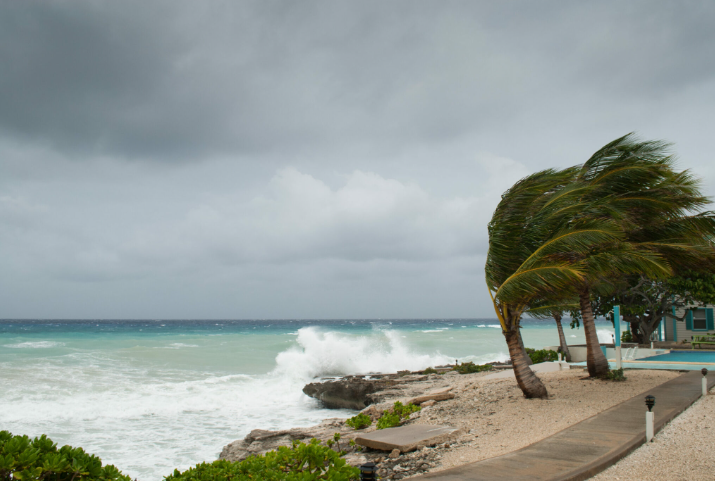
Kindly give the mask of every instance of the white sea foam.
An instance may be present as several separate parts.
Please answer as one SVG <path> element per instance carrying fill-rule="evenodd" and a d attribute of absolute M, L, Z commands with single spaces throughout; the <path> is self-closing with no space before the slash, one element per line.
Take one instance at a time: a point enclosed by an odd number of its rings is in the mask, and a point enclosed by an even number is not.
<path fill-rule="evenodd" d="M 276 358 L 277 366 L 274 373 L 306 379 L 322 376 L 330 376 L 352 374 L 365 374 L 373 372 L 395 372 L 401 370 L 417 370 L 447 362 L 452 358 L 437 353 L 422 354 L 412 351 L 401 338 L 397 331 L 375 329 L 370 335 L 357 336 L 336 332 L 323 332 L 313 327 L 301 328 L 297 339 L 298 346 L 281 353 Z"/>
<path fill-rule="evenodd" d="M 38 349 L 42 349 L 56 347 L 61 347 L 65 345 L 65 344 L 61 342 L 47 341 L 37 341 L 33 342 L 23 342 L 15 344 L 7 344 L 2 347 L 21 349 L 23 348 Z"/>
<path fill-rule="evenodd" d="M 421 330 L 417 332 L 420 332 L 427 333 L 442 332 L 448 329 L 446 328 L 442 329 L 435 329 Z"/>
<path fill-rule="evenodd" d="M 169 349 L 173 349 L 192 348 L 196 348 L 200 346 L 194 344 L 176 343 L 172 343 L 167 346 L 159 347 L 156 348 Z"/>
<path fill-rule="evenodd" d="M 598 329 L 597 331 L 597 335 L 599 343 L 605 343 L 609 344 L 614 342 L 614 335 L 612 331 L 604 329 Z"/>

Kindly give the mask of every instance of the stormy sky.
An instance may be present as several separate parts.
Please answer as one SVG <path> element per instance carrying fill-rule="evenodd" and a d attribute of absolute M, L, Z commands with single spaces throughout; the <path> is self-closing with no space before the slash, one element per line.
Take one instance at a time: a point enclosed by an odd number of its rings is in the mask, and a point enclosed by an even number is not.
<path fill-rule="evenodd" d="M 495 317 L 485 288 L 483 268 L 487 246 L 486 226 L 503 190 L 535 170 L 583 163 L 598 147 L 626 133 L 673 142 L 681 168 L 695 171 L 708 195 L 715 194 L 713 115 L 715 108 L 715 3 L 706 0 L 686 2 L 378 1 L 26 1 L 0 0 L 0 318 L 374 318 Z"/>

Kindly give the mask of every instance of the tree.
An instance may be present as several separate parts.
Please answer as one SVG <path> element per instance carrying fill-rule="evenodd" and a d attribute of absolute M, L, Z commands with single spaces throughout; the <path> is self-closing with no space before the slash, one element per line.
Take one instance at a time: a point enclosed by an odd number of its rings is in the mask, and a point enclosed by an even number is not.
<path fill-rule="evenodd" d="M 566 312 L 570 312 L 573 318 L 573 311 L 578 309 L 578 304 L 572 299 L 556 303 L 553 302 L 542 305 L 534 305 L 529 308 L 528 313 L 530 316 L 538 319 L 544 319 L 553 318 L 557 326 L 558 333 L 561 352 L 564 354 L 564 358 L 567 362 L 571 362 L 571 356 L 561 322 Z"/>
<path fill-rule="evenodd" d="M 595 327 L 592 299 L 612 295 L 627 276 L 644 276 L 658 282 L 673 275 L 672 266 L 684 267 L 697 265 L 712 252 L 713 215 L 700 210 L 710 201 L 699 192 L 697 180 L 687 171 L 675 172 L 673 157 L 668 154 L 669 145 L 659 141 L 640 142 L 630 133 L 600 148 L 582 167 L 574 183 L 563 187 L 561 192 L 554 195 L 551 202 L 563 205 L 553 214 L 562 217 L 562 224 L 577 226 L 581 224 L 603 221 L 618 229 L 621 234 L 617 239 L 607 240 L 585 253 L 562 251 L 563 257 L 583 264 L 585 275 L 573 287 L 578 297 L 586 337 L 588 370 L 591 376 L 604 376 L 608 370 L 608 363 L 600 348 Z"/>
<path fill-rule="evenodd" d="M 585 229 L 569 229 L 558 231 L 552 212 L 547 206 L 553 194 L 573 181 L 579 169 L 571 168 L 559 171 L 551 169 L 539 172 L 521 180 L 504 193 L 489 224 L 489 248 L 485 270 L 487 285 L 508 346 L 517 383 L 527 398 L 546 398 L 548 394 L 545 387 L 528 366 L 526 354 L 520 344 L 519 330 L 521 317 L 531 304 L 537 304 L 551 297 L 555 297 L 560 289 L 565 289 L 583 277 L 580 266 L 551 256 L 553 250 L 567 244 L 572 245 L 574 249 L 586 250 L 592 245 L 619 233 Z M 553 239 L 555 229 L 558 235 Z"/>

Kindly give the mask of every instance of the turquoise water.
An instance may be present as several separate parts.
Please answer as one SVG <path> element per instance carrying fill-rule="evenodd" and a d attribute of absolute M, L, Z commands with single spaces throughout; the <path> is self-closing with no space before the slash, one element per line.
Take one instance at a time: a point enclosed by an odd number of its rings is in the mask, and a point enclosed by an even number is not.
<path fill-rule="evenodd" d="M 79 445 L 141 481 L 158 481 L 176 468 L 185 469 L 201 461 L 216 459 L 223 446 L 257 428 L 276 429 L 312 425 L 328 417 L 352 416 L 352 411 L 327 410 L 301 392 L 303 385 L 323 376 L 419 369 L 447 363 L 471 361 L 480 363 L 509 358 L 497 321 L 489 319 L 429 320 L 139 321 L 0 321 L 0 429 L 32 436 L 46 434 L 59 444 Z M 559 344 L 555 324 L 550 321 L 524 321 L 523 337 L 528 348 Z M 584 343 L 583 331 L 565 329 L 569 344 Z M 602 334 L 613 330 L 607 323 L 598 326 Z"/>

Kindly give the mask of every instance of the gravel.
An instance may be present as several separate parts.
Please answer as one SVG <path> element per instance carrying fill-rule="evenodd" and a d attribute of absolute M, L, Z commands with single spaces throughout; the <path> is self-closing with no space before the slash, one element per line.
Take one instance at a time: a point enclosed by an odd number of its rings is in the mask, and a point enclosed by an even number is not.
<path fill-rule="evenodd" d="M 662 429 L 654 438 L 653 442 L 645 444 L 610 468 L 590 479 L 599 481 L 622 480 L 665 480 L 670 481 L 715 479 L 715 396 L 712 389 L 709 395 L 695 402 L 692 406 Z"/>

